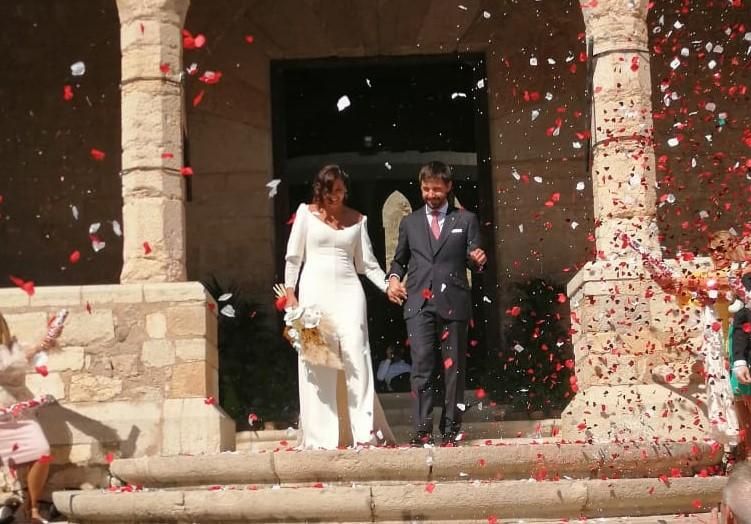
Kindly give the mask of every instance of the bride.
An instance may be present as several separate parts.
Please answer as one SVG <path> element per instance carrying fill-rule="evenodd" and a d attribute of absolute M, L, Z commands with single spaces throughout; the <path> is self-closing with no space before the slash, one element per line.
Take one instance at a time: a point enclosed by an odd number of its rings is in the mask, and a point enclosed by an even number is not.
<path fill-rule="evenodd" d="M 369 345 L 365 296 L 357 274 L 363 274 L 385 294 L 387 286 L 384 273 L 373 254 L 365 216 L 346 206 L 348 176 L 338 165 L 327 165 L 314 177 L 312 203 L 299 205 L 287 245 L 285 276 L 287 307 L 298 306 L 295 290 L 299 280 L 299 306 L 318 306 L 335 330 L 335 352 L 341 356 L 344 371 L 310 364 L 298 358 L 300 410 L 301 447 L 305 449 L 333 449 L 343 446 L 372 443 L 393 438 L 374 390 L 372 365 Z"/>

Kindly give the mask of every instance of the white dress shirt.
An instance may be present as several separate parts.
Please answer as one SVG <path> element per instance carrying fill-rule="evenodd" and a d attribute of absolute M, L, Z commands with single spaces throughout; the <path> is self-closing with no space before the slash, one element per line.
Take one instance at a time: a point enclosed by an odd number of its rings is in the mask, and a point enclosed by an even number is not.
<path fill-rule="evenodd" d="M 443 227 L 447 213 L 448 207 L 448 200 L 439 209 L 435 210 L 439 213 L 438 218 L 439 227 L 441 231 Z M 434 210 L 426 204 L 425 208 L 429 229 L 432 225 L 433 215 Z"/>

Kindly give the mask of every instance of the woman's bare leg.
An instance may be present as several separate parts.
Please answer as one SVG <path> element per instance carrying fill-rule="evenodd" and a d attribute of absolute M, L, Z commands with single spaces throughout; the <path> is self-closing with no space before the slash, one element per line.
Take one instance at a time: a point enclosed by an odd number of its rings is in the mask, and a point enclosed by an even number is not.
<path fill-rule="evenodd" d="M 26 482 L 27 482 L 30 513 L 29 514 L 32 519 L 40 519 L 39 508 L 39 504 L 49 473 L 49 462 L 34 461 L 29 468 Z"/>

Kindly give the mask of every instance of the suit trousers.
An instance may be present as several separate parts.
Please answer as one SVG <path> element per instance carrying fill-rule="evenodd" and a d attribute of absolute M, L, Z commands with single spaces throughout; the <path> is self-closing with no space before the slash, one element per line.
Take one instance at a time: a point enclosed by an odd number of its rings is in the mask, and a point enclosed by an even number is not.
<path fill-rule="evenodd" d="M 460 430 L 462 411 L 456 404 L 464 404 L 465 377 L 468 324 L 466 320 L 447 320 L 438 315 L 434 306 L 427 302 L 417 315 L 406 320 L 409 337 L 412 362 L 411 385 L 415 399 L 414 404 L 413 421 L 417 432 L 432 432 L 433 428 L 432 412 L 437 396 L 441 373 L 444 380 L 444 403 L 439 428 L 442 433 Z"/>

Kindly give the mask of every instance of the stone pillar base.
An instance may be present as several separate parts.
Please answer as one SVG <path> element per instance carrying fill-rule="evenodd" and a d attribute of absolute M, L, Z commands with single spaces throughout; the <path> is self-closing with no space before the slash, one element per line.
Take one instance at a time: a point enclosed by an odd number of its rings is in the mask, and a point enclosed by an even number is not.
<path fill-rule="evenodd" d="M 710 433 L 711 425 L 707 417 L 703 383 L 680 387 L 655 383 L 651 384 L 615 386 L 593 386 L 578 394 L 564 412 L 561 419 L 561 437 L 566 440 L 621 441 L 633 441 L 696 440 L 703 441 Z"/>
<path fill-rule="evenodd" d="M 572 279 L 568 286 L 572 315 L 572 340 L 575 355 L 577 395 L 562 416 L 562 437 L 574 440 L 687 438 L 711 436 L 712 426 L 707 419 L 705 384 L 698 371 L 698 355 L 702 342 L 702 327 L 699 308 L 680 303 L 675 296 L 668 295 L 645 273 L 638 255 L 606 261 L 590 262 Z M 706 261 L 697 259 L 690 264 L 684 262 L 679 269 L 675 260 L 665 260 L 666 264 L 689 273 L 697 270 Z"/>
<path fill-rule="evenodd" d="M 163 404 L 162 416 L 163 430 L 161 455 L 199 454 L 216 453 L 224 451 L 235 451 L 236 424 L 221 408 L 207 404 L 204 398 L 184 398 L 182 399 L 166 399 Z"/>

